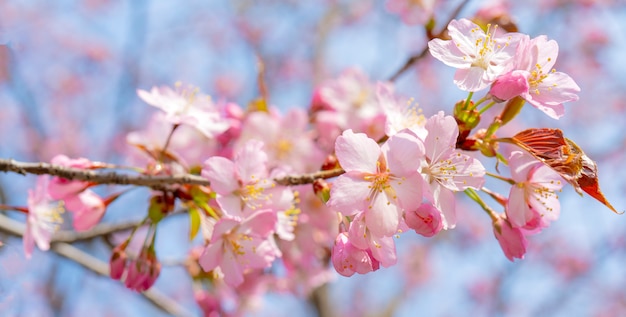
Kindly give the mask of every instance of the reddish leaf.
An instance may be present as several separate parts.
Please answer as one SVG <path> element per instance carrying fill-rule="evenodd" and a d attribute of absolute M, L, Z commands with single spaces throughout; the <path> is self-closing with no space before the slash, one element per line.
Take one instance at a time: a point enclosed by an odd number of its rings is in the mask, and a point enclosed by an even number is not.
<path fill-rule="evenodd" d="M 510 138 L 504 138 L 497 140 L 515 144 L 522 148 L 538 160 L 549 166 L 558 173 L 575 188 L 575 189 L 581 195 L 583 191 L 602 203 L 616 213 L 619 213 L 608 201 L 604 196 L 599 187 L 596 163 L 587 156 L 581 148 L 572 141 L 564 137 L 562 131 L 558 129 L 552 129 L 543 128 L 539 129 L 529 129 L 521 132 Z"/>

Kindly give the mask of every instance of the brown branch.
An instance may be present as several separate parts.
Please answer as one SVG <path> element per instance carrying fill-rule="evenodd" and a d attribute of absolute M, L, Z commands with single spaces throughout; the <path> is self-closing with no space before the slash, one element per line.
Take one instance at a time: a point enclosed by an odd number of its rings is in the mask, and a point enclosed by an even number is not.
<path fill-rule="evenodd" d="M 202 177 L 190 174 L 166 176 L 160 175 L 134 175 L 122 174 L 115 172 L 99 172 L 92 170 L 79 169 L 67 167 L 40 162 L 35 163 L 27 162 L 19 162 L 14 160 L 0 159 L 0 172 L 12 172 L 24 175 L 29 174 L 41 175 L 46 174 L 73 180 L 86 181 L 101 184 L 136 185 L 138 186 L 157 187 L 165 185 L 178 184 L 210 185 L 209 181 Z"/>
<path fill-rule="evenodd" d="M 326 179 L 338 176 L 346 172 L 342 169 L 332 169 L 334 170 L 321 171 L 313 173 L 308 174 L 296 175 L 288 175 L 284 177 L 273 179 L 277 184 L 286 186 L 291 185 L 298 185 L 309 184 L 313 183 L 317 179 Z"/>
<path fill-rule="evenodd" d="M 60 242 L 53 242 L 51 245 L 51 250 L 69 259 L 94 272 L 107 277 L 109 276 L 109 266 L 104 262 L 84 252 L 68 243 Z M 171 315 L 176 316 L 193 316 L 192 313 L 164 294 L 153 288 L 141 293 L 141 295 L 151 302 L 154 306 Z M 0 230 L 16 236 L 23 236 L 25 229 L 25 225 L 0 213 Z"/>
<path fill-rule="evenodd" d="M 428 51 L 428 45 L 419 53 L 409 57 L 402 67 L 395 72 L 389 79 L 389 81 L 394 81 L 398 79 L 401 75 L 413 66 L 416 62 L 425 57 Z M 442 36 L 446 29 L 448 24 L 459 15 L 460 12 L 470 0 L 465 0 L 460 3 L 450 16 L 445 24 L 443 29 L 432 38 L 437 38 Z"/>
<path fill-rule="evenodd" d="M 134 175 L 122 174 L 115 172 L 100 172 L 93 170 L 88 170 L 72 168 L 40 162 L 21 162 L 9 159 L 0 159 L 0 172 L 12 172 L 24 175 L 28 174 L 43 175 L 45 174 L 73 180 L 85 181 L 100 184 L 109 184 L 128 185 L 145 186 L 155 188 L 159 188 L 165 185 L 182 184 L 202 185 L 206 186 L 210 186 L 210 181 L 200 176 L 188 174 L 167 176 L 159 175 Z M 322 171 L 309 174 L 295 175 L 290 175 L 275 179 L 276 183 L 284 186 L 308 184 L 312 183 L 317 179 L 325 179 L 335 177 L 344 173 L 343 169 L 334 169 L 336 170 Z"/>

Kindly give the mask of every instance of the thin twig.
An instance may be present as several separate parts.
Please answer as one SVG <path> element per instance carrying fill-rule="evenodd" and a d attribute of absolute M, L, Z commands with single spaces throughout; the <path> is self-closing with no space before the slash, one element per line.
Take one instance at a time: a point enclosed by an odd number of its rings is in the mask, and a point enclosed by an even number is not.
<path fill-rule="evenodd" d="M 78 169 L 41 162 L 21 162 L 9 159 L 0 159 L 0 172 L 12 172 L 24 175 L 29 174 L 42 175 L 46 174 L 72 180 L 85 181 L 100 184 L 109 184 L 128 185 L 145 186 L 154 188 L 158 188 L 166 185 L 185 184 L 210 186 L 210 181 L 200 176 L 188 174 L 167 176 L 163 175 L 136 175 L 122 174 L 115 172 L 101 172 L 94 170 L 90 170 Z M 325 179 L 335 177 L 344 173 L 343 169 L 334 169 L 336 170 L 322 171 L 308 174 L 296 175 L 288 175 L 284 177 L 273 179 L 276 183 L 284 186 L 308 184 L 312 183 L 317 179 Z"/>
<path fill-rule="evenodd" d="M 94 272 L 104 276 L 109 276 L 109 267 L 106 263 L 75 247 L 70 244 L 62 242 L 53 242 L 51 245 L 51 250 L 69 259 Z M 154 306 L 173 316 L 192 316 L 193 314 L 173 300 L 154 288 L 150 289 L 140 294 L 151 302 Z M 16 236 L 23 236 L 25 229 L 25 225 L 0 213 L 0 230 Z"/>
<path fill-rule="evenodd" d="M 317 179 L 326 179 L 338 176 L 346 172 L 342 169 L 332 169 L 334 170 L 321 171 L 313 173 L 308 174 L 296 175 L 288 175 L 284 177 L 274 179 L 275 182 L 280 185 L 298 185 L 309 184 L 313 183 Z"/>

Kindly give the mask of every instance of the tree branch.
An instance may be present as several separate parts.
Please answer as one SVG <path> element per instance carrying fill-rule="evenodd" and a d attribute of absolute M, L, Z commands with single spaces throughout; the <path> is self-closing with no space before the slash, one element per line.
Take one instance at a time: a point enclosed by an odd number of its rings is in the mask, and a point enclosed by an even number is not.
<path fill-rule="evenodd" d="M 42 175 L 46 174 L 72 180 L 85 181 L 100 184 L 107 184 L 130 185 L 143 186 L 155 188 L 160 188 L 166 185 L 181 184 L 188 184 L 210 186 L 210 181 L 200 176 L 188 174 L 167 176 L 163 175 L 136 175 L 122 174 L 115 172 L 100 172 L 93 170 L 78 169 L 41 162 L 21 162 L 10 159 L 0 159 L 0 172 L 12 172 L 24 175 L 29 174 Z M 286 186 L 308 184 L 312 183 L 317 179 L 325 179 L 335 177 L 344 173 L 343 169 L 334 169 L 336 170 L 322 171 L 308 174 L 296 175 L 289 175 L 273 180 L 278 184 Z"/>
<path fill-rule="evenodd" d="M 178 184 L 211 185 L 208 180 L 200 176 L 188 174 L 167 176 L 161 175 L 134 175 L 122 174 L 114 172 L 99 172 L 92 170 L 79 169 L 67 167 L 40 162 L 35 163 L 27 162 L 19 162 L 14 160 L 0 159 L 0 172 L 12 172 L 24 175 L 29 174 L 41 175 L 46 174 L 73 180 L 77 180 L 103 184 L 135 185 L 139 186 L 156 187 L 165 185 Z"/>
<path fill-rule="evenodd" d="M 394 81 L 398 79 L 403 73 L 409 69 L 419 60 L 425 57 L 428 51 L 428 45 L 419 53 L 409 57 L 402 67 L 395 72 L 389 79 L 389 81 Z M 455 18 L 459 15 L 460 12 L 463 8 L 470 0 L 465 0 L 460 3 L 450 16 L 445 24 L 443 29 L 433 37 L 436 38 L 442 36 L 446 29 L 448 24 Z"/>
<path fill-rule="evenodd" d="M 51 250 L 69 259 L 94 272 L 104 276 L 109 276 L 109 267 L 106 263 L 75 247 L 70 244 L 63 242 L 53 242 L 51 245 Z M 193 316 L 193 314 L 173 300 L 154 288 L 150 289 L 140 294 L 151 302 L 154 306 L 171 315 L 176 316 Z M 23 236 L 25 229 L 25 225 L 0 213 L 0 230 L 16 236 Z"/>

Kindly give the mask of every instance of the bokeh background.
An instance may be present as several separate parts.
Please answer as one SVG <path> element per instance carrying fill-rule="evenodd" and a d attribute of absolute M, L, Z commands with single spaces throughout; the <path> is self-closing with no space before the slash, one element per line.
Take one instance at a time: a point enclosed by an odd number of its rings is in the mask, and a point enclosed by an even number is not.
<path fill-rule="evenodd" d="M 154 110 L 140 101 L 135 90 L 181 81 L 195 85 L 218 100 L 228 100 L 244 106 L 258 96 L 256 55 L 264 59 L 270 103 L 281 110 L 309 106 L 314 87 L 350 67 L 359 68 L 373 80 L 388 80 L 409 58 L 427 45 L 423 26 L 405 24 L 398 15 L 386 11 L 384 0 L 310 0 L 116 1 L 112 0 L 56 1 L 4 0 L 0 4 L 0 157 L 26 161 L 48 161 L 57 153 L 123 164 L 132 149 L 125 143 L 126 134 L 143 127 Z M 561 218 L 540 234 L 531 237 L 525 260 L 508 262 L 494 238 L 489 218 L 475 205 L 465 201 L 459 207 L 458 228 L 428 239 L 407 232 L 398 239 L 399 264 L 364 276 L 338 277 L 328 288 L 334 312 L 344 316 L 455 316 L 478 315 L 509 316 L 625 316 L 626 308 L 626 216 L 618 216 L 588 196 L 580 197 L 568 186 L 561 195 Z M 516 124 L 503 131 L 511 133 L 530 127 L 559 127 L 598 163 L 601 188 L 618 210 L 626 209 L 626 50 L 626 2 L 621 0 L 503 1 L 520 31 L 533 37 L 543 34 L 559 42 L 560 52 L 555 68 L 572 76 L 582 89 L 579 101 L 566 104 L 566 115 L 557 122 L 528 106 L 524 108 Z M 20 239 L 0 233 L 0 316 L 165 316 L 142 296 L 126 289 L 121 283 L 93 273 L 53 252 L 36 252 L 31 260 L 25 260 Z M 454 70 L 427 56 L 396 80 L 397 91 L 416 100 L 427 116 L 444 109 L 449 114 L 455 101 L 467 97 L 451 83 Z M 171 217 L 162 224 L 169 233 L 159 235 L 157 248 L 165 266 L 155 288 L 199 316 L 187 276 L 180 264 L 188 252 L 186 218 Z M 315 316 L 309 300 L 269 291 L 251 315 L 270 316 Z M 145 213 L 147 191 L 137 190 L 112 205 L 103 221 L 114 222 L 140 219 Z M 25 205 L 27 189 L 34 186 L 35 177 L 0 173 L 0 199 L 10 205 Z M 96 238 L 75 245 L 106 262 L 110 256 L 110 246 Z M 437 31 L 460 1 L 439 1 L 436 11 Z M 480 9 L 496 2 L 472 0 L 464 7 L 458 17 L 471 17 Z M 23 222 L 24 216 L 9 212 L 10 216 Z M 101 193 L 114 192 L 109 188 L 102 188 Z"/>

